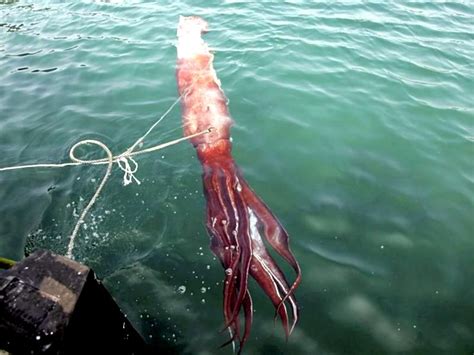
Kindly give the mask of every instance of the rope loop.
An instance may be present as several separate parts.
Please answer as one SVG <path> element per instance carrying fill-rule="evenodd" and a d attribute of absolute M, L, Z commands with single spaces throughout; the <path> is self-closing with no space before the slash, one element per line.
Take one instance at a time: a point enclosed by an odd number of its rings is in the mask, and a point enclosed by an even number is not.
<path fill-rule="evenodd" d="M 136 146 L 141 146 L 145 139 L 160 122 L 165 118 L 188 91 L 184 91 L 152 126 L 148 129 L 146 133 L 135 141 L 126 151 L 121 154 L 114 156 L 108 146 L 100 141 L 92 139 L 86 139 L 78 142 L 72 146 L 69 152 L 69 157 L 72 162 L 53 164 L 47 163 L 29 164 L 5 167 L 0 168 L 0 172 L 34 168 L 59 168 L 72 166 L 89 165 L 107 165 L 106 172 L 92 198 L 82 212 L 71 234 L 67 250 L 66 257 L 73 258 L 72 252 L 74 247 L 75 239 L 81 226 L 89 211 L 94 204 L 107 181 L 111 173 L 113 165 L 116 162 L 120 169 L 124 172 L 123 181 L 123 185 L 126 186 L 134 182 L 140 185 L 141 183 L 135 175 L 138 169 L 138 163 L 132 156 L 144 154 L 156 151 L 202 135 L 210 133 L 214 128 L 210 127 L 200 132 L 147 148 L 135 151 Z M 107 156 L 106 158 L 96 159 L 82 159 L 77 157 L 75 153 L 77 148 L 84 145 L 94 145 L 98 146 L 104 150 Z"/>
<path fill-rule="evenodd" d="M 106 152 L 107 156 L 107 161 L 113 163 L 114 158 L 112 153 L 110 149 L 103 143 L 100 141 L 91 139 L 87 139 L 78 142 L 72 146 L 69 152 L 69 156 L 71 160 L 72 161 L 77 163 L 86 164 L 93 164 L 97 162 L 104 160 L 102 159 L 87 160 L 81 159 L 76 157 L 75 152 L 77 148 L 83 145 L 87 145 L 91 144 L 96 145 L 103 149 Z"/>

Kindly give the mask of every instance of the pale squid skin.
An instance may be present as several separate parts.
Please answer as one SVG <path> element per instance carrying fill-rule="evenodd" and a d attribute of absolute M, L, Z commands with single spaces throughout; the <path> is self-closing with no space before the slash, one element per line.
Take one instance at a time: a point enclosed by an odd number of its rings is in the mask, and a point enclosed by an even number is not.
<path fill-rule="evenodd" d="M 254 192 L 243 178 L 231 155 L 230 129 L 232 122 L 227 106 L 227 101 L 213 67 L 213 55 L 201 37 L 208 29 L 208 23 L 198 16 L 180 17 L 178 29 L 177 60 L 177 82 L 182 105 L 182 116 L 184 135 L 188 136 L 211 128 L 211 132 L 191 139 L 203 168 L 203 187 L 207 205 L 207 228 L 211 238 L 211 250 L 220 259 L 225 271 L 223 297 L 225 327 L 229 329 L 232 336 L 226 344 L 236 340 L 239 341 L 239 353 L 248 338 L 252 324 L 253 312 L 252 300 L 248 288 L 249 274 L 253 277 L 273 303 L 287 336 L 291 333 L 299 317 L 299 312 L 294 293 L 301 281 L 301 270 L 289 247 L 289 238 L 287 232 L 265 204 Z M 290 284 L 272 256 L 268 253 L 263 239 L 296 271 L 296 279 Z M 240 313 L 243 309 L 244 318 L 243 335 L 240 325 Z"/>

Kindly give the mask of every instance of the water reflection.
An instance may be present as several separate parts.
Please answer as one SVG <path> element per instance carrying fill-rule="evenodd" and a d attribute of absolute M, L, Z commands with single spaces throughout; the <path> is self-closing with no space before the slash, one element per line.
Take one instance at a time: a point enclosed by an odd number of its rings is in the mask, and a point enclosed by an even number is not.
<path fill-rule="evenodd" d="M 413 329 L 402 328 L 398 322 L 398 324 L 392 320 L 372 301 L 365 296 L 358 294 L 354 294 L 333 305 L 333 309 L 331 313 L 334 319 L 340 322 L 357 327 L 370 334 L 372 338 L 388 351 L 393 352 L 407 351 L 413 348 L 416 337 L 416 324 Z"/>
<path fill-rule="evenodd" d="M 9 32 L 17 32 L 21 30 L 24 25 L 22 24 L 16 24 L 0 23 L 0 27 L 5 27 L 8 33 Z"/>
<path fill-rule="evenodd" d="M 18 2 L 18 0 L 0 0 L 0 5 L 8 4 L 12 4 Z"/>
<path fill-rule="evenodd" d="M 125 0 L 94 0 L 94 2 L 99 3 L 106 3 L 117 4 L 121 4 L 125 2 Z"/>

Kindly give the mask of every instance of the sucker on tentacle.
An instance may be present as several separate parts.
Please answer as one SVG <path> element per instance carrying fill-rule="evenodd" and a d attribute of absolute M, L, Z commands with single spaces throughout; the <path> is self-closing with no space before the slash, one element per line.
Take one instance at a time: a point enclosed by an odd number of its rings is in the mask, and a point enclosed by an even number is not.
<path fill-rule="evenodd" d="M 301 281 L 301 270 L 289 247 L 289 236 L 278 220 L 264 203 L 247 184 L 234 161 L 231 154 L 230 129 L 232 122 L 227 106 L 227 102 L 212 64 L 213 56 L 200 36 L 208 30 L 207 22 L 196 16 L 180 17 L 178 29 L 178 43 L 177 78 L 178 90 L 181 97 L 184 135 L 189 135 L 212 127 L 210 133 L 191 139 L 203 169 L 203 188 L 206 200 L 207 220 L 206 226 L 211 239 L 211 250 L 219 259 L 225 271 L 223 294 L 223 301 L 225 329 L 230 330 L 231 338 L 224 345 L 239 341 L 239 354 L 249 336 L 253 318 L 253 304 L 248 288 L 249 275 L 253 277 L 275 306 L 275 316 L 280 318 L 287 337 L 291 334 L 300 316 L 294 293 Z M 267 250 L 264 240 L 293 268 L 296 274 L 295 280 L 290 284 L 277 263 Z M 243 335 L 240 323 L 241 310 L 244 318 Z"/>

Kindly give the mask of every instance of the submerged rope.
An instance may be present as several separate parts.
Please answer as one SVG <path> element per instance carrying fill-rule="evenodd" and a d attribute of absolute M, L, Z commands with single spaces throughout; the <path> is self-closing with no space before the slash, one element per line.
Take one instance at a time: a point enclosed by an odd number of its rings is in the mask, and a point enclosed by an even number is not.
<path fill-rule="evenodd" d="M 106 152 L 108 161 L 107 169 L 105 174 L 96 191 L 91 199 L 87 205 L 82 212 L 71 234 L 66 255 L 67 257 L 72 259 L 72 251 L 74 247 L 74 242 L 80 227 L 84 222 L 85 217 L 86 217 L 89 210 L 93 206 L 101 191 L 105 185 L 111 173 L 113 165 L 113 157 L 112 153 L 108 147 L 100 141 L 94 140 L 84 140 L 77 143 L 71 148 L 70 153 L 70 157 L 72 161 L 77 161 L 74 155 L 74 152 L 76 148 L 82 145 L 89 144 L 94 144 L 99 146 Z"/>
<path fill-rule="evenodd" d="M 134 182 L 140 185 L 140 181 L 134 175 L 138 169 L 138 164 L 134 158 L 134 156 L 153 152 L 179 143 L 201 135 L 212 132 L 212 127 L 200 132 L 147 148 L 135 151 L 135 149 L 170 112 L 186 93 L 186 92 L 177 98 L 169 108 L 165 112 L 148 130 L 144 135 L 139 138 L 126 150 L 122 153 L 114 156 L 108 146 L 101 141 L 89 139 L 79 141 L 69 150 L 69 156 L 72 162 L 55 164 L 45 163 L 22 165 L 6 167 L 0 168 L 0 172 L 34 168 L 61 168 L 70 166 L 91 165 L 107 165 L 106 172 L 94 194 L 89 202 L 82 212 L 70 236 L 66 256 L 72 259 L 73 257 L 72 253 L 76 237 L 89 211 L 95 203 L 107 181 L 110 176 L 114 162 L 117 163 L 118 167 L 124 172 L 123 181 L 124 186 Z M 85 160 L 76 157 L 75 150 L 82 145 L 90 145 L 90 144 L 98 146 L 104 150 L 107 155 L 107 158 Z"/>

